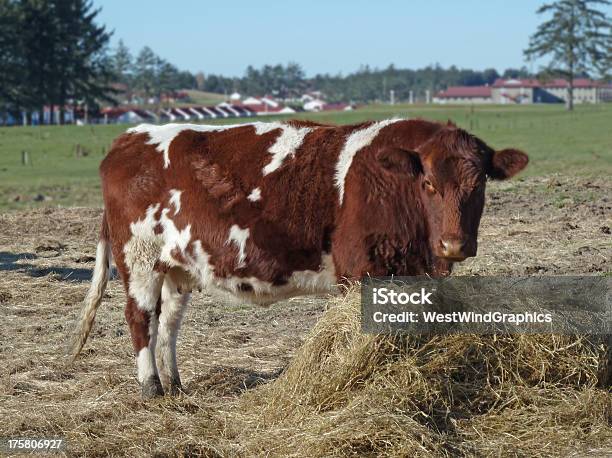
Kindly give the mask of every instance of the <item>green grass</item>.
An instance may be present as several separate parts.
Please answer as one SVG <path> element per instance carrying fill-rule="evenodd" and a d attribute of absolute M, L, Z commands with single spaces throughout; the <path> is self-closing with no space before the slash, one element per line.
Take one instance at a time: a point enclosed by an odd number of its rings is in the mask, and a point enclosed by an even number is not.
<path fill-rule="evenodd" d="M 188 94 L 190 100 L 189 104 L 205 105 L 206 106 L 211 105 L 215 105 L 222 102 L 226 99 L 225 95 L 221 94 L 207 92 L 195 90 L 188 90 L 184 91 Z"/>
<path fill-rule="evenodd" d="M 579 106 L 574 113 L 567 113 L 562 106 L 553 105 L 529 106 L 422 106 L 416 105 L 370 106 L 350 112 L 328 112 L 313 114 L 300 114 L 295 117 L 331 123 L 354 123 L 369 119 L 381 119 L 396 116 L 409 118 L 418 117 L 444 121 L 449 119 L 477 135 L 495 148 L 515 147 L 523 149 L 530 154 L 531 162 L 524 176 L 553 174 L 607 176 L 612 175 L 612 103 L 593 106 Z M 114 138 L 127 129 L 126 125 L 101 125 L 97 126 L 53 126 L 0 128 L 0 209 L 47 205 L 101 205 L 97 168 Z M 31 165 L 21 165 L 21 153 L 25 149 L 33 160 Z M 74 151 L 78 143 L 89 152 L 87 156 L 77 157 Z M 51 197 L 51 201 L 39 203 L 32 200 L 36 194 Z M 253 119 L 216 121 L 222 123 L 249 122 Z M 267 117 L 262 120 L 274 120 L 280 117 Z"/>

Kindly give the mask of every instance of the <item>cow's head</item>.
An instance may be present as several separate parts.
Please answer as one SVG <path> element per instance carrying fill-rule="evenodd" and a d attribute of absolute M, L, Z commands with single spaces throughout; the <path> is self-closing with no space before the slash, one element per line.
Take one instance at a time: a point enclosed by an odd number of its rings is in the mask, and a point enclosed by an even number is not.
<path fill-rule="evenodd" d="M 479 139 L 453 126 L 437 126 L 438 130 L 427 137 L 418 147 L 413 140 L 422 134 L 422 125 L 418 124 L 406 135 L 390 130 L 385 139 L 362 155 L 357 155 L 347 178 L 344 204 L 332 240 L 335 264 L 341 275 L 351 278 L 366 275 L 446 275 L 454 264 L 476 254 L 478 229 L 484 205 L 486 179 L 506 179 L 521 171 L 528 163 L 528 155 L 513 149 L 494 151 Z"/>
<path fill-rule="evenodd" d="M 529 157 L 524 153 L 515 149 L 493 150 L 481 140 L 454 126 L 445 126 L 414 151 L 395 148 L 381 149 L 377 156 L 384 168 L 407 175 L 413 185 L 411 192 L 420 204 L 419 218 L 423 218 L 428 236 L 429 251 L 445 265 L 450 266 L 454 263 L 476 255 L 478 229 L 484 205 L 484 195 L 487 178 L 499 180 L 510 178 L 526 167 Z"/>
<path fill-rule="evenodd" d="M 506 149 L 496 152 L 479 139 L 460 129 L 450 126 L 443 129 L 420 147 L 417 154 L 412 160 L 418 160 L 419 170 L 416 182 L 429 228 L 429 241 L 432 252 L 436 257 L 452 262 L 459 262 L 476 255 L 478 229 L 484 205 L 484 195 L 487 178 L 499 180 L 510 178 L 525 168 L 528 162 L 528 155 L 516 149 Z"/>

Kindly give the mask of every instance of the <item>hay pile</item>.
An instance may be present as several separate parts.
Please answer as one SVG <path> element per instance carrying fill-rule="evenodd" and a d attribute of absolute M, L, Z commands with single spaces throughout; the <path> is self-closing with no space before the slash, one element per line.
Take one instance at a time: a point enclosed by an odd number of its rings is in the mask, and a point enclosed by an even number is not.
<path fill-rule="evenodd" d="M 352 290 L 346 297 L 337 299 L 317 324 L 288 368 L 279 379 L 243 395 L 238 404 L 225 415 L 224 450 L 230 454 L 285 456 L 428 456 L 485 455 L 566 456 L 572 452 L 587 454 L 612 452 L 612 397 L 607 390 L 597 387 L 606 345 L 583 338 L 550 335 L 498 336 L 461 335 L 424 337 L 396 337 L 367 335 L 360 333 L 359 290 Z"/>

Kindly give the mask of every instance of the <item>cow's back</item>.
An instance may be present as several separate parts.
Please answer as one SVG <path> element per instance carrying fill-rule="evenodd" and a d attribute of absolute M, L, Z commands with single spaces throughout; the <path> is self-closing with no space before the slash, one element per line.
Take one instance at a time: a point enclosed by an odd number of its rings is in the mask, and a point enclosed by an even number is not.
<path fill-rule="evenodd" d="M 111 232 L 116 240 L 114 245 L 125 247 L 134 236 L 134 227 L 152 226 L 150 232 L 162 237 L 164 245 L 170 244 L 160 262 L 171 266 L 188 264 L 204 252 L 216 278 L 232 279 L 249 278 L 264 282 L 265 287 L 285 285 L 296 272 L 320 270 L 324 254 L 329 252 L 334 217 L 338 204 L 333 181 L 335 158 L 345 136 L 341 129 L 327 126 L 271 123 L 202 131 L 186 128 L 176 132 L 169 143 L 151 126 L 152 131 L 134 130 L 119 137 L 101 167 L 106 212 Z M 114 256 L 124 256 L 120 249 L 114 248 Z M 231 286 L 249 289 L 251 285 L 235 285 L 236 281 Z"/>

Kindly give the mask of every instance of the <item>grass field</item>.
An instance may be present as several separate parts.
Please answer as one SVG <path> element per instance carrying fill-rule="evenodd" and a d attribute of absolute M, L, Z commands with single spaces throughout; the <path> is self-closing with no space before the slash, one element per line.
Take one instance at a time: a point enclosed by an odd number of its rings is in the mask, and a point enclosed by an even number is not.
<path fill-rule="evenodd" d="M 608 176 L 612 174 L 612 104 L 592 106 L 579 106 L 574 113 L 567 113 L 562 106 L 420 106 L 416 105 L 370 106 L 350 112 L 330 112 L 310 114 L 300 114 L 294 117 L 338 124 L 354 123 L 370 119 L 382 119 L 396 116 L 408 118 L 419 117 L 443 121 L 449 119 L 477 135 L 494 147 L 515 147 L 523 149 L 530 154 L 531 164 L 523 176 L 539 176 L 557 173 L 568 175 L 595 176 Z M 123 125 L 98 125 L 94 126 L 55 126 L 0 128 L 0 209 L 20 208 L 43 205 L 80 206 L 101 206 L 97 168 L 113 139 L 129 126 Z M 22 151 L 28 151 L 31 164 L 22 165 Z M 222 123 L 249 122 L 253 119 L 216 121 Z M 86 151 L 86 155 L 76 155 L 77 144 Z M 285 119 L 289 118 L 270 117 L 263 120 Z"/>
<path fill-rule="evenodd" d="M 186 90 L 190 100 L 189 104 L 206 105 L 215 105 L 226 100 L 226 96 L 222 94 L 207 92 L 196 90 Z"/>

